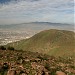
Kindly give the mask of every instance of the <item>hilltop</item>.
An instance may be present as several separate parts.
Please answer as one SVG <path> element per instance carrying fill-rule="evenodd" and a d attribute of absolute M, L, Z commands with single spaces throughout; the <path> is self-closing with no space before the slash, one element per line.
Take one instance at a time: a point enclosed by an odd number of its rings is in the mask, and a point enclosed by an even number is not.
<path fill-rule="evenodd" d="M 9 44 L 6 46 L 13 46 L 15 49 L 20 50 L 29 51 L 33 52 L 37 52 L 50 55 L 57 56 L 74 56 L 75 50 L 75 38 L 74 40 L 75 33 L 71 31 L 62 30 L 50 29 L 51 30 L 46 30 L 36 34 L 30 38 L 29 39 L 25 39 L 14 43 Z"/>
<path fill-rule="evenodd" d="M 62 57 L 57 58 L 52 56 L 48 56 L 48 55 L 35 52 L 24 51 L 12 50 L 0 50 L 0 75 L 75 75 L 75 62 L 74 58 L 70 57 L 64 58 L 60 58 Z"/>

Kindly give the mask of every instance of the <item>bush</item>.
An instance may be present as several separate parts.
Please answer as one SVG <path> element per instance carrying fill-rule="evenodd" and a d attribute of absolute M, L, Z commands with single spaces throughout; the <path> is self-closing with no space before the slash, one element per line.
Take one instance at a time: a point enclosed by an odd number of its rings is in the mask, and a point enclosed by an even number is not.
<path fill-rule="evenodd" d="M 6 49 L 11 50 L 15 50 L 14 47 L 10 47 L 10 46 Z"/>
<path fill-rule="evenodd" d="M 49 59 L 45 56 L 38 56 L 37 58 L 41 59 L 42 60 L 47 60 Z"/>
<path fill-rule="evenodd" d="M 46 63 L 45 66 L 46 69 L 49 70 L 50 70 L 50 68 L 49 63 Z"/>
<path fill-rule="evenodd" d="M 2 70 L 7 70 L 9 67 L 10 66 L 6 63 L 4 63 L 2 68 L 4 69 Z"/>
<path fill-rule="evenodd" d="M 3 46 L 0 46 L 1 51 L 2 50 L 6 50 L 7 49 Z"/>

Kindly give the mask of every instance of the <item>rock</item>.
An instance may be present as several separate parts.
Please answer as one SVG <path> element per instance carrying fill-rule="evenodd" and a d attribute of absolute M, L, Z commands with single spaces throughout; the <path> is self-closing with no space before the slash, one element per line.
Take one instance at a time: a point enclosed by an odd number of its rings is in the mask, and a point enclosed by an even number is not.
<path fill-rule="evenodd" d="M 8 70 L 7 75 L 16 75 L 16 71 L 14 70 Z"/>
<path fill-rule="evenodd" d="M 32 61 L 31 65 L 33 69 L 36 69 L 37 67 L 37 63 L 33 62 Z"/>
<path fill-rule="evenodd" d="M 24 73 L 23 73 L 20 75 L 28 75 Z"/>
<path fill-rule="evenodd" d="M 66 75 L 64 72 L 60 71 L 56 71 L 56 75 Z"/>

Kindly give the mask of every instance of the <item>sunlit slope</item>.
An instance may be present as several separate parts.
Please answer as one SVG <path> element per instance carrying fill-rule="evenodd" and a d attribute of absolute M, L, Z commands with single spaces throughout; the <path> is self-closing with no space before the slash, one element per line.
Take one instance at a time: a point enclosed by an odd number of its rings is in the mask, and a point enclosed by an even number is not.
<path fill-rule="evenodd" d="M 69 55 L 74 56 L 75 50 L 75 38 L 74 40 L 75 33 L 71 31 L 61 30 L 52 29 L 50 30 L 46 30 L 34 35 L 34 36 L 30 38 L 25 40 L 21 40 L 21 41 L 10 44 L 7 45 L 10 46 L 8 45 L 13 46 L 14 46 L 15 49 L 20 49 L 28 51 L 27 50 L 34 52 L 46 53 L 47 54 L 57 56 L 64 56 L 62 55 L 67 56 Z"/>

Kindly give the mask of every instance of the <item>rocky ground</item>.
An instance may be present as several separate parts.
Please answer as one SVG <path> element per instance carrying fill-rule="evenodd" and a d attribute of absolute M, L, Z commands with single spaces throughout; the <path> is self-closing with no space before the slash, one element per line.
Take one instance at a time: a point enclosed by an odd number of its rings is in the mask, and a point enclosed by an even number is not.
<path fill-rule="evenodd" d="M 64 58 L 59 57 L 57 58 L 52 56 L 44 55 L 46 54 L 41 54 L 36 52 L 36 53 L 24 51 L 10 50 L 0 50 L 0 75 L 75 75 L 75 62 L 74 58 L 70 57 Z"/>

